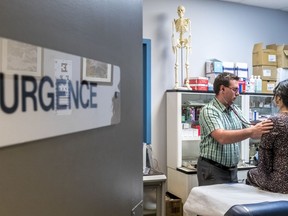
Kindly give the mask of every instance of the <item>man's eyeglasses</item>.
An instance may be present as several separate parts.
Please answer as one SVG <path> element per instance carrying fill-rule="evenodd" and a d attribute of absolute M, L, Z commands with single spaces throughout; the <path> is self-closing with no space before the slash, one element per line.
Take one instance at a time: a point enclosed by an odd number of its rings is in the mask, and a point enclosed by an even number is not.
<path fill-rule="evenodd" d="M 230 89 L 235 93 L 239 93 L 239 88 L 238 88 L 226 87 Z"/>

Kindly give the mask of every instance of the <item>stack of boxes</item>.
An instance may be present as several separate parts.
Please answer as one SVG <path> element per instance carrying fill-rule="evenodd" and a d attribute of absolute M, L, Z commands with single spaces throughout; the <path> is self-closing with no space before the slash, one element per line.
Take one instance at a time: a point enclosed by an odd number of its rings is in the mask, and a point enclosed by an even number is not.
<path fill-rule="evenodd" d="M 248 77 L 248 64 L 246 63 L 234 62 L 220 61 L 216 59 L 209 59 L 211 60 L 207 60 L 205 64 L 206 64 L 205 76 L 208 78 L 209 82 L 209 83 L 213 84 L 215 79 L 220 73 L 225 72 L 229 73 L 234 74 L 241 78 L 242 82 L 246 82 L 245 81 Z"/>
<path fill-rule="evenodd" d="M 272 93 L 275 86 L 276 86 L 277 76 L 277 61 L 275 45 L 267 45 L 264 49 L 262 43 L 258 43 L 254 45 L 253 52 L 252 65 L 253 63 L 253 73 L 252 71 L 253 76 L 259 76 L 262 80 L 262 92 L 265 93 Z"/>
<path fill-rule="evenodd" d="M 253 67 L 252 75 L 261 78 L 262 82 L 262 93 L 273 93 L 273 89 L 275 88 L 277 82 L 288 78 L 288 45 L 282 45 L 270 44 L 263 48 L 263 43 L 258 43 L 254 45 L 253 52 L 253 57 L 252 61 Z M 189 78 L 189 83 L 192 90 L 203 91 L 214 90 L 210 88 L 214 82 L 215 78 L 221 73 L 226 72 L 234 74 L 241 78 L 240 83 L 243 82 L 243 85 L 246 85 L 246 81 L 248 81 L 250 77 L 248 77 L 248 63 L 232 62 L 224 62 L 217 59 L 210 59 L 205 61 L 205 77 L 195 77 Z"/>
<path fill-rule="evenodd" d="M 288 79 L 288 45 L 277 45 L 276 47 L 277 65 L 277 82 L 287 79 Z"/>
<path fill-rule="evenodd" d="M 223 70 L 222 61 L 221 61 L 217 59 L 210 59 L 205 62 L 205 75 L 208 79 L 209 83 L 213 84 L 215 79 L 219 74 L 223 72 Z"/>
<path fill-rule="evenodd" d="M 201 91 L 208 91 L 208 78 L 206 77 L 193 77 L 189 78 L 189 84 L 192 90 Z"/>

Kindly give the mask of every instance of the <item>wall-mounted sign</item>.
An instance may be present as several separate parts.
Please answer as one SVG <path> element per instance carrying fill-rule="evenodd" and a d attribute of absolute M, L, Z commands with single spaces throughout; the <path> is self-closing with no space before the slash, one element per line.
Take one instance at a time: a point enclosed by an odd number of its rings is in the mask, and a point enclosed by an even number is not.
<path fill-rule="evenodd" d="M 1 140 L 0 147 L 76 132 L 110 125 L 120 123 L 120 67 L 111 64 L 83 57 L 73 55 L 16 41 L 3 38 L 0 38 L 0 131 Z"/>

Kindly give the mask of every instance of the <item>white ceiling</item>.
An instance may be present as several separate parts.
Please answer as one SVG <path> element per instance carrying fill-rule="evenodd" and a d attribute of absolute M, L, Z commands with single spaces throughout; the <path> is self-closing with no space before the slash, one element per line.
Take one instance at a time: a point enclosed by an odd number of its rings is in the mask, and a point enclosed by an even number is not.
<path fill-rule="evenodd" d="M 286 11 L 288 12 L 288 0 L 220 0 L 222 1 L 231 2 L 248 5 L 256 6 L 265 8 L 276 9 Z"/>

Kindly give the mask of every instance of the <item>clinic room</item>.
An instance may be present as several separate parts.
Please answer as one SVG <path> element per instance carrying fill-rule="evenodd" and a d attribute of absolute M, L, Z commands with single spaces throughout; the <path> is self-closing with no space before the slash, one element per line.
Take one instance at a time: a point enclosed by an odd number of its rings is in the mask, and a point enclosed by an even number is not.
<path fill-rule="evenodd" d="M 157 1 L 143 0 L 143 38 L 151 40 L 151 93 L 152 125 L 151 144 L 146 145 L 152 156 L 151 170 L 163 172 L 167 178 L 165 182 L 166 194 L 165 193 L 166 215 L 184 215 L 188 216 L 201 215 L 211 216 L 252 215 L 288 215 L 288 184 L 287 165 L 288 91 L 288 52 L 286 23 L 288 19 L 288 3 L 284 1 L 180 1 Z M 144 180 L 144 211 L 152 208 L 153 199 L 149 196 L 151 192 L 145 189 Z"/>
<path fill-rule="evenodd" d="M 91 1 L 35 0 L 1 0 L 0 5 L 0 170 L 0 216 L 209 216 L 288 216 L 288 27 L 288 0 L 95 0 Z"/>

